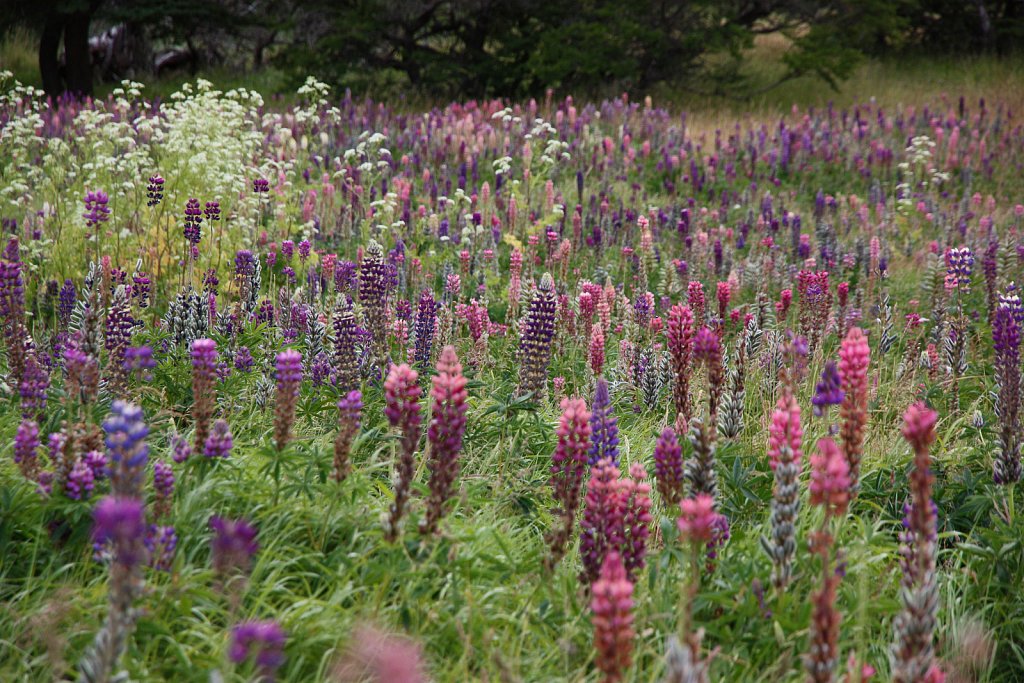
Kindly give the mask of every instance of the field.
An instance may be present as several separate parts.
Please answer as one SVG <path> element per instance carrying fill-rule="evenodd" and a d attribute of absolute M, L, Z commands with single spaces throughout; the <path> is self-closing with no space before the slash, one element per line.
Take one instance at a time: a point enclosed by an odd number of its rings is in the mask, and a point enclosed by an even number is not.
<path fill-rule="evenodd" d="M 351 98 L 311 79 L 284 103 L 198 81 L 160 98 L 129 82 L 97 101 L 46 104 L 36 90 L 0 75 L 0 216 L 3 220 L 0 508 L 0 680 L 187 681 L 1016 681 L 1024 679 L 1024 523 L 1015 512 L 1021 445 L 1020 337 L 1024 311 L 1014 282 L 1024 282 L 1024 130 L 1015 93 L 998 73 L 955 92 L 939 86 L 814 106 L 730 105 L 697 115 L 649 100 L 473 102 L 419 108 Z"/>

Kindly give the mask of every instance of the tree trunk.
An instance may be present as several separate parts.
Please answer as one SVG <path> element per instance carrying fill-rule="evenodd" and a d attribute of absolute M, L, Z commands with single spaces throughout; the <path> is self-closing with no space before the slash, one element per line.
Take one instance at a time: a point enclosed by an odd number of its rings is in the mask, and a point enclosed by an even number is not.
<path fill-rule="evenodd" d="M 58 57 L 58 52 L 63 30 L 63 19 L 58 16 L 50 16 L 44 26 L 40 40 L 38 57 L 41 76 L 45 93 L 52 99 L 56 99 L 64 90 Z"/>
<path fill-rule="evenodd" d="M 89 47 L 89 28 L 91 17 L 89 13 L 78 12 L 68 16 L 65 26 L 64 37 L 67 86 L 67 90 L 78 98 L 91 97 L 93 92 L 93 75 Z"/>

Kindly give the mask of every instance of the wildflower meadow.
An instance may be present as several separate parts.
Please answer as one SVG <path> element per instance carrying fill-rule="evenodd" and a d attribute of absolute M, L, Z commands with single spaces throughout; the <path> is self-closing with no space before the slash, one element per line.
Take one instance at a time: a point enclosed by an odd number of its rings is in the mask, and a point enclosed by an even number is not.
<path fill-rule="evenodd" d="M 0 679 L 7 681 L 566 681 L 762 681 L 954 683 L 1024 681 L 1024 522 L 1014 502 L 1021 475 L 1021 329 L 1024 322 L 1024 128 L 1018 111 L 998 99 L 941 94 L 903 104 L 797 107 L 776 115 L 734 114 L 713 124 L 649 99 L 470 101 L 429 108 L 354 97 L 311 78 L 286 102 L 197 80 L 162 98 L 127 80 L 105 98 L 51 100 L 0 73 Z"/>

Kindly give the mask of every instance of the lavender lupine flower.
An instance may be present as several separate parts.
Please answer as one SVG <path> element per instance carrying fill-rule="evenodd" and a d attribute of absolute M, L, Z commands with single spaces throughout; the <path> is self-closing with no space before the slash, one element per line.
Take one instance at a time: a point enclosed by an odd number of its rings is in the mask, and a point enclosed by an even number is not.
<path fill-rule="evenodd" d="M 393 365 L 384 383 L 385 395 L 385 414 L 390 424 L 399 429 L 401 436 L 400 451 L 396 460 L 396 470 L 394 500 L 390 508 L 385 530 L 385 537 L 391 543 L 397 538 L 399 531 L 399 523 L 404 513 L 415 467 L 415 454 L 420 438 L 421 415 L 419 401 L 421 390 L 417 383 L 419 374 L 407 365 Z"/>
<path fill-rule="evenodd" d="M 939 597 L 936 573 L 936 547 L 937 539 L 936 516 L 931 493 L 934 478 L 930 466 L 930 448 L 936 437 L 935 433 L 936 413 L 921 402 L 909 406 L 904 416 L 903 436 L 911 445 L 914 451 L 914 469 L 910 476 L 911 499 L 906 529 L 901 538 L 901 549 L 903 574 L 901 596 L 904 607 L 894 620 L 895 640 L 891 650 L 893 679 L 896 683 L 908 683 L 925 680 L 936 661 L 932 639 L 936 623 Z"/>
<path fill-rule="evenodd" d="M 342 300 L 335 309 L 333 321 L 334 335 L 334 350 L 335 382 L 340 391 L 346 394 L 360 389 L 360 378 L 356 343 L 359 336 L 357 327 L 351 305 L 347 302 L 346 297 L 342 296 Z"/>
<path fill-rule="evenodd" d="M 654 452 L 654 470 L 657 488 L 666 510 L 675 510 L 683 496 L 684 476 L 684 465 L 681 446 L 678 441 L 676 433 L 671 427 L 666 427 L 657 440 Z"/>
<path fill-rule="evenodd" d="M 119 286 L 115 292 L 106 316 L 104 345 L 108 355 L 107 379 L 115 391 L 123 390 L 127 374 L 125 366 L 126 351 L 129 346 L 135 324 L 125 286 Z"/>
<path fill-rule="evenodd" d="M 152 380 L 152 374 L 150 371 L 155 368 L 157 364 L 152 349 L 148 346 L 141 346 L 137 347 L 129 347 L 125 349 L 124 358 L 124 368 L 127 372 L 134 373 L 142 382 L 147 382 Z"/>
<path fill-rule="evenodd" d="M 418 367 L 425 368 L 429 365 L 432 345 L 434 336 L 437 305 L 431 292 L 425 289 L 421 294 L 418 305 L 415 321 L 415 361 Z"/>
<path fill-rule="evenodd" d="M 386 317 L 386 308 L 388 289 L 387 275 L 381 245 L 371 239 L 359 268 L 359 299 L 362 304 L 367 327 L 372 335 L 371 349 L 374 363 L 383 370 L 387 361 L 386 336 L 387 332 Z"/>
<path fill-rule="evenodd" d="M 86 452 L 82 457 L 82 461 L 92 470 L 94 481 L 102 480 L 106 477 L 107 469 L 107 460 L 105 455 L 100 451 L 95 450 Z"/>
<path fill-rule="evenodd" d="M 547 371 L 551 355 L 551 345 L 555 329 L 556 297 L 554 281 L 550 274 L 544 273 L 521 323 L 518 358 L 520 365 L 519 393 L 524 394 L 533 392 L 536 397 L 543 394 L 547 378 Z"/>
<path fill-rule="evenodd" d="M 589 465 L 594 466 L 600 459 L 608 459 L 618 468 L 619 462 L 618 444 L 619 446 L 617 419 L 614 414 L 609 394 L 607 382 L 604 378 L 598 378 L 593 401 L 590 421 L 591 429 L 591 442 L 588 459 Z"/>
<path fill-rule="evenodd" d="M 226 420 L 219 419 L 214 422 L 213 427 L 204 445 L 203 454 L 206 458 L 226 458 L 230 456 L 233 446 L 233 436 L 230 430 L 230 426 Z"/>
<path fill-rule="evenodd" d="M 146 559 L 145 537 L 146 527 L 143 502 L 140 498 L 110 496 L 100 501 L 94 509 L 93 537 L 96 543 L 111 549 L 112 562 L 110 566 L 109 611 L 105 622 L 78 664 L 81 680 L 92 682 L 109 681 L 114 674 L 118 661 L 126 649 L 137 618 L 137 612 L 133 605 L 136 599 L 141 596 L 143 588 L 141 565 Z"/>
<path fill-rule="evenodd" d="M 1021 383 L 1020 360 L 1021 326 L 1013 305 L 1000 302 L 995 311 L 992 325 L 996 364 L 996 377 L 999 388 L 998 416 L 1001 426 L 999 437 L 999 449 L 994 460 L 993 473 L 995 484 L 1012 484 L 1021 478 L 1021 448 L 1020 393 Z"/>
<path fill-rule="evenodd" d="M 333 476 L 334 480 L 340 483 L 347 477 L 350 471 L 349 456 L 352 444 L 359 431 L 361 425 L 363 405 L 361 391 L 353 390 L 339 400 L 337 404 L 339 415 L 338 431 L 334 442 L 334 463 Z"/>
<path fill-rule="evenodd" d="M 81 215 L 86 221 L 87 227 L 91 228 L 107 221 L 112 210 L 108 207 L 109 199 L 108 195 L 103 190 L 87 191 L 84 200 L 85 212 Z"/>
<path fill-rule="evenodd" d="M 241 372 L 247 373 L 251 371 L 255 363 L 255 361 L 249 348 L 245 346 L 241 346 L 236 350 L 234 357 L 234 365 L 235 369 Z"/>
<path fill-rule="evenodd" d="M 444 507 L 451 495 L 453 486 L 459 470 L 459 457 L 466 425 L 467 398 L 466 379 L 462 373 L 462 369 L 453 346 L 446 346 L 442 351 L 437 364 L 437 373 L 432 379 L 431 396 L 432 400 L 431 419 L 427 434 L 430 445 L 428 464 L 430 472 L 429 487 L 430 491 L 426 514 L 419 526 L 420 533 L 433 534 L 445 512 Z"/>
<path fill-rule="evenodd" d="M 293 349 L 289 349 L 277 354 L 275 366 L 276 389 L 274 429 L 274 438 L 275 446 L 279 451 L 284 449 L 290 440 L 292 427 L 294 422 L 301 383 L 303 378 L 302 355 Z"/>
<path fill-rule="evenodd" d="M 34 420 L 24 419 L 19 425 L 16 432 L 14 444 L 14 460 L 25 478 L 32 482 L 38 478 L 40 466 L 38 459 L 38 450 L 40 446 L 39 429 L 38 425 Z"/>
<path fill-rule="evenodd" d="M 164 196 L 163 191 L 165 181 L 160 175 L 150 176 L 147 188 L 147 205 L 151 207 L 156 206 L 161 202 Z"/>
<path fill-rule="evenodd" d="M 174 491 L 175 477 L 171 467 L 165 460 L 154 460 L 153 487 L 155 492 L 154 517 L 161 518 L 169 515 Z"/>
<path fill-rule="evenodd" d="M 190 198 L 187 202 L 184 212 L 184 224 L 183 233 L 186 240 L 192 246 L 198 245 L 201 240 L 201 234 L 202 212 L 198 198 Z"/>
<path fill-rule="evenodd" d="M 193 451 L 201 451 L 209 434 L 210 422 L 214 413 L 216 401 L 217 370 L 219 357 L 215 342 L 210 339 L 197 339 L 192 343 L 191 350 L 193 403 L 192 411 L 195 427 Z"/>
<path fill-rule="evenodd" d="M 169 437 L 169 443 L 173 461 L 177 463 L 185 462 L 192 455 L 192 448 L 187 439 L 173 431 Z"/>
<path fill-rule="evenodd" d="M 170 572 L 172 566 L 177 543 L 177 535 L 174 527 L 167 525 L 153 525 L 149 526 L 144 543 L 150 559 L 150 566 L 159 571 Z"/>
<path fill-rule="evenodd" d="M 841 404 L 845 396 L 841 386 L 841 381 L 836 362 L 830 360 L 826 364 L 821 374 L 821 378 L 816 387 L 815 393 L 812 398 L 813 414 L 818 417 L 826 416 L 828 409 L 832 406 L 837 406 Z"/>
<path fill-rule="evenodd" d="M 232 629 L 228 657 L 236 664 L 241 664 L 252 658 L 259 671 L 260 680 L 273 681 L 277 670 L 284 662 L 284 646 L 287 639 L 282 628 L 275 621 L 254 621 L 236 625 Z"/>
<path fill-rule="evenodd" d="M 102 425 L 105 435 L 105 442 L 108 452 L 108 476 L 111 482 L 111 489 L 116 497 L 142 499 L 143 476 L 148 459 L 149 450 L 145 440 L 150 431 L 144 420 L 142 409 L 132 404 L 118 400 L 113 403 L 111 413 Z"/>

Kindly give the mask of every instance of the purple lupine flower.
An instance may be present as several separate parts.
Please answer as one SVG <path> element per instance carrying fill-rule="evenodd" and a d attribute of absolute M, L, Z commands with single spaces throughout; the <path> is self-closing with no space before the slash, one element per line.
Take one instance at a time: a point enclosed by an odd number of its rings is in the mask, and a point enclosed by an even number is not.
<path fill-rule="evenodd" d="M 197 452 L 203 448 L 209 433 L 209 426 L 215 409 L 218 356 L 215 342 L 210 339 L 197 339 L 192 343 L 191 350 L 193 403 L 192 412 L 195 425 L 195 435 L 192 449 Z"/>
<path fill-rule="evenodd" d="M 309 258 L 311 251 L 311 243 L 307 240 L 302 240 L 298 246 L 299 256 L 301 261 L 305 262 Z"/>
<path fill-rule="evenodd" d="M 282 256 L 286 262 L 290 262 L 294 255 L 294 251 L 295 245 L 293 240 L 288 239 L 281 242 L 280 249 Z"/>
<path fill-rule="evenodd" d="M 654 453 L 654 470 L 658 491 L 667 510 L 673 511 L 678 505 L 683 496 L 684 474 L 684 468 L 682 452 L 675 430 L 667 426 L 662 432 L 656 443 Z"/>
<path fill-rule="evenodd" d="M 85 500 L 90 496 L 94 488 L 94 474 L 92 469 L 82 460 L 80 459 L 75 462 L 67 476 L 64 486 L 64 490 L 67 497 L 73 500 Z"/>
<path fill-rule="evenodd" d="M 232 628 L 229 658 L 238 665 L 253 657 L 263 680 L 272 681 L 275 673 L 284 661 L 283 651 L 286 637 L 282 628 L 275 621 L 254 621 L 236 625 Z"/>
<path fill-rule="evenodd" d="M 14 449 L 14 460 L 25 477 L 31 481 L 37 479 L 39 473 L 38 450 L 40 446 L 39 429 L 38 425 L 34 420 L 24 419 L 19 425 L 15 434 Z"/>
<path fill-rule="evenodd" d="M 518 357 L 520 365 L 519 392 L 523 394 L 532 392 L 536 396 L 542 395 L 547 381 L 547 372 L 551 354 L 551 345 L 555 330 L 556 297 L 554 279 L 546 272 L 539 283 L 524 317 L 521 327 Z"/>
<path fill-rule="evenodd" d="M 91 469 L 93 473 L 94 481 L 98 481 L 105 478 L 107 469 L 107 460 L 105 455 L 100 451 L 88 451 L 82 457 L 83 462 Z"/>
<path fill-rule="evenodd" d="M 59 326 L 61 331 L 66 331 L 76 304 L 77 296 L 75 285 L 71 279 L 66 279 L 63 286 L 60 290 L 57 309 Z"/>
<path fill-rule="evenodd" d="M 436 319 L 437 305 L 431 291 L 425 290 L 420 294 L 415 321 L 415 345 L 414 358 L 418 367 L 425 368 L 429 366 Z"/>
<path fill-rule="evenodd" d="M 212 430 L 204 445 L 203 453 L 206 458 L 227 458 L 231 453 L 233 446 L 233 437 L 228 422 L 222 419 L 219 419 L 214 422 Z"/>
<path fill-rule="evenodd" d="M 210 201 L 205 203 L 203 214 L 205 218 L 208 222 L 215 222 L 220 220 L 221 209 L 218 201 Z"/>
<path fill-rule="evenodd" d="M 185 462 L 192 455 L 192 447 L 187 439 L 176 433 L 172 433 L 169 438 L 169 443 L 173 461 L 177 463 Z"/>
<path fill-rule="evenodd" d="M 147 205 L 151 207 L 156 206 L 161 202 L 164 196 L 163 191 L 165 181 L 160 175 L 150 176 L 147 188 Z"/>
<path fill-rule="evenodd" d="M 28 354 L 25 365 L 18 387 L 21 403 L 22 418 L 27 418 L 40 416 L 45 412 L 50 384 L 50 374 L 39 362 L 35 354 Z"/>
<path fill-rule="evenodd" d="M 376 242 L 372 240 L 366 250 L 359 268 L 359 300 L 363 307 L 366 325 L 372 336 L 371 349 L 374 364 L 383 371 L 387 360 L 386 345 L 386 306 L 388 290 L 387 275 L 383 257 L 383 248 Z"/>
<path fill-rule="evenodd" d="M 259 178 L 253 180 L 253 191 L 256 193 L 265 193 L 269 192 L 270 188 L 268 180 L 263 178 Z"/>
<path fill-rule="evenodd" d="M 190 198 L 187 202 L 185 212 L 183 233 L 186 240 L 192 246 L 198 245 L 201 240 L 201 234 L 202 212 L 198 198 Z"/>
<path fill-rule="evenodd" d="M 846 393 L 841 389 L 841 381 L 836 362 L 830 360 L 826 364 L 821 374 L 821 378 L 817 385 L 812 401 L 814 415 L 818 417 L 825 415 L 830 407 L 840 405 Z"/>
<path fill-rule="evenodd" d="M 334 463 L 333 478 L 339 483 L 347 477 L 350 467 L 348 459 L 352 444 L 360 428 L 363 408 L 362 395 L 359 390 L 352 390 L 337 402 L 339 425 L 334 444 Z"/>
<path fill-rule="evenodd" d="M 138 347 L 129 347 L 125 350 L 124 357 L 124 367 L 126 371 L 135 373 L 137 378 L 144 382 L 148 382 L 152 380 L 152 374 L 150 371 L 155 368 L 157 364 L 151 347 L 143 345 Z"/>
<path fill-rule="evenodd" d="M 87 191 L 84 199 L 85 211 L 82 216 L 86 221 L 87 227 L 91 228 L 107 221 L 112 210 L 108 207 L 109 199 L 108 195 L 103 190 Z"/>
<path fill-rule="evenodd" d="M 255 272 L 255 257 L 251 251 L 247 249 L 241 249 L 236 252 L 235 261 L 235 270 L 236 276 L 241 276 L 247 278 Z"/>
<path fill-rule="evenodd" d="M 141 498 L 144 472 L 149 452 L 146 440 L 150 430 L 145 422 L 142 409 L 125 401 L 117 400 L 112 405 L 111 413 L 102 425 L 105 435 L 105 443 L 108 450 L 108 475 L 111 481 L 111 489 L 115 496 Z"/>
<path fill-rule="evenodd" d="M 169 515 L 175 484 L 175 478 L 172 467 L 165 460 L 156 460 L 154 463 L 153 486 L 156 496 L 156 501 L 154 505 L 154 513 L 157 518 L 161 518 Z"/>
<path fill-rule="evenodd" d="M 965 290 L 969 288 L 973 269 L 974 257 L 970 248 L 965 246 L 961 248 L 949 248 L 946 253 L 947 279 L 946 278 L 947 287 L 954 289 L 959 287 Z"/>
<path fill-rule="evenodd" d="M 318 388 L 326 384 L 330 376 L 332 369 L 331 358 L 324 352 L 319 352 L 313 360 L 310 366 L 310 376 L 313 387 Z"/>
<path fill-rule="evenodd" d="M 234 358 L 234 366 L 236 370 L 247 373 L 251 371 L 255 362 L 251 352 L 248 347 L 242 346 L 237 349 Z"/>
<path fill-rule="evenodd" d="M 144 542 L 150 558 L 150 566 L 159 571 L 170 572 L 172 567 L 178 538 L 174 527 L 169 525 L 149 525 Z"/>
<path fill-rule="evenodd" d="M 113 551 L 113 556 L 118 564 L 128 567 L 133 567 L 143 559 L 144 547 L 141 542 L 146 532 L 143 503 L 140 499 L 109 496 L 102 499 L 95 507 L 93 513 L 93 538 L 100 545 L 109 544 Z"/>
<path fill-rule="evenodd" d="M 132 278 L 131 293 L 131 298 L 138 301 L 139 308 L 147 308 L 150 302 L 151 286 L 151 279 L 145 272 L 138 272 L 133 274 Z"/>
<path fill-rule="evenodd" d="M 215 516 L 208 522 L 214 534 L 211 543 L 213 569 L 222 576 L 238 573 L 244 574 L 248 572 L 253 557 L 260 547 L 256 539 L 257 532 L 245 519 L 234 520 Z"/>
<path fill-rule="evenodd" d="M 999 303 L 994 314 L 992 326 L 995 355 L 996 377 L 999 388 L 999 418 L 1001 425 L 999 437 L 999 448 L 994 461 L 994 481 L 998 484 L 1011 484 L 1021 479 L 1021 457 L 1020 387 L 1021 381 L 1020 362 L 1021 329 L 1014 306 Z"/>
<path fill-rule="evenodd" d="M 303 378 L 302 355 L 294 349 L 287 349 L 277 355 L 275 364 L 276 394 L 275 404 L 274 437 L 275 445 L 278 450 L 283 450 L 289 442 L 294 421 L 301 383 Z"/>
<path fill-rule="evenodd" d="M 592 468 L 600 459 L 609 459 L 617 468 L 619 463 L 619 454 L 618 447 L 619 443 L 617 422 L 609 394 L 607 381 L 602 377 L 597 380 L 590 419 L 591 433 L 591 440 L 588 458 L 588 463 Z"/>

